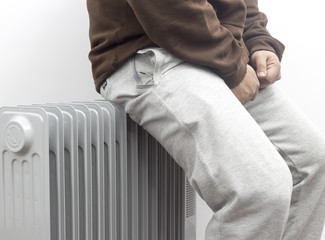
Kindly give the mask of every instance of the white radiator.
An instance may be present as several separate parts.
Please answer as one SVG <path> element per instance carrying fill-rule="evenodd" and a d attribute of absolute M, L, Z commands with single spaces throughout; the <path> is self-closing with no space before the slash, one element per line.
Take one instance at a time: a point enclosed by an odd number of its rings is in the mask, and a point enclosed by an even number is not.
<path fill-rule="evenodd" d="M 117 106 L 105 101 L 53 104 L 12 107 L 4 107 L 0 109 L 0 240 L 148 240 L 196 240 L 195 192 L 188 182 L 183 171 L 157 141 L 134 122 Z"/>

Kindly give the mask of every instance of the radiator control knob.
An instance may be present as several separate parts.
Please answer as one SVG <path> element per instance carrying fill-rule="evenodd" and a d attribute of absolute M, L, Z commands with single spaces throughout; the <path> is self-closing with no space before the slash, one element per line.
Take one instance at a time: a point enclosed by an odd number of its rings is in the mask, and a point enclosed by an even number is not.
<path fill-rule="evenodd" d="M 23 150 L 28 150 L 26 149 L 30 146 L 31 140 L 31 129 L 29 121 L 24 118 L 20 117 L 15 119 L 9 123 L 6 129 L 5 141 L 8 149 L 13 152 L 19 152 Z"/>

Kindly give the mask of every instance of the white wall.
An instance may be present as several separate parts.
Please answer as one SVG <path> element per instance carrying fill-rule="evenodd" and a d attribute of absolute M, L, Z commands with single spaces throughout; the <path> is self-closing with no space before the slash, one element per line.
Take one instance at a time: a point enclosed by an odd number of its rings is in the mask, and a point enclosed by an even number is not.
<path fill-rule="evenodd" d="M 93 100 L 101 97 L 94 91 L 90 64 L 87 57 L 89 49 L 88 32 L 88 18 L 85 1 L 75 0 L 0 0 L 0 106 L 11 105 L 79 100 Z M 286 45 L 286 51 L 282 63 L 283 79 L 281 83 L 284 89 L 309 116 L 325 135 L 325 116 L 324 112 L 325 92 L 324 60 L 325 52 L 324 42 L 325 38 L 324 30 L 325 16 L 321 0 L 302 1 L 260 0 L 260 9 L 268 15 L 270 32 Z M 198 198 L 198 240 L 203 240 L 205 227 L 212 214 L 203 201 Z"/>
<path fill-rule="evenodd" d="M 0 0 L 0 106 L 30 103 L 41 103 L 58 101 L 82 100 L 100 98 L 95 92 L 91 74 L 91 67 L 87 57 L 90 47 L 88 37 L 88 17 L 85 1 L 75 0 L 6 0 Z"/>

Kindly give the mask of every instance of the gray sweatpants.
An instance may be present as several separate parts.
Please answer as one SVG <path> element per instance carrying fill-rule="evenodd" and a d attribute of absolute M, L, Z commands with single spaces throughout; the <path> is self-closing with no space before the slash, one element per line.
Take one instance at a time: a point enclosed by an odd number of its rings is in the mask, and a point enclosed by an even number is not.
<path fill-rule="evenodd" d="M 214 212 L 206 230 L 206 240 L 265 240 L 296 239 L 307 240 L 320 239 L 324 222 L 325 208 L 324 188 L 325 184 L 325 139 L 320 133 L 280 90 L 276 83 L 260 91 L 255 101 L 250 102 L 243 107 L 221 78 L 206 68 L 181 61 L 160 48 L 143 49 L 133 58 L 126 63 L 103 84 L 101 92 L 105 99 L 123 105 L 129 116 L 158 140 L 184 170 L 192 186 Z"/>

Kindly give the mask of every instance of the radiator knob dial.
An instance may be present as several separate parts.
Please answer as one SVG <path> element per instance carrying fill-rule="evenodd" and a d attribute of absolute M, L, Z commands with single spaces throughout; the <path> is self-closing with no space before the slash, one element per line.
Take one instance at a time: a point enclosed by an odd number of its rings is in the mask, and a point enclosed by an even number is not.
<path fill-rule="evenodd" d="M 28 150 L 26 149 L 30 146 L 31 140 L 31 129 L 30 124 L 28 120 L 24 118 L 16 118 L 7 125 L 6 132 L 5 141 L 8 149 L 13 152 L 19 152 L 23 150 Z"/>

